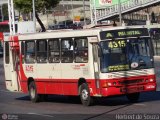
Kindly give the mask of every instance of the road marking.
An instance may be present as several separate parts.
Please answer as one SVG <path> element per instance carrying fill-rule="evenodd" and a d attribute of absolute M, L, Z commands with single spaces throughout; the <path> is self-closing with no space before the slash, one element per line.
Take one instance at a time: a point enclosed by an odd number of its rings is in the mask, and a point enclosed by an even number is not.
<path fill-rule="evenodd" d="M 136 103 L 132 105 L 143 106 L 147 106 L 145 104 L 137 103 Z"/>
<path fill-rule="evenodd" d="M 54 116 L 42 114 L 34 113 L 29 113 L 27 114 L 33 115 L 37 115 L 47 117 L 54 117 Z"/>
<path fill-rule="evenodd" d="M 12 93 L 10 91 L 4 90 L 0 90 L 0 92 L 5 92 Z"/>

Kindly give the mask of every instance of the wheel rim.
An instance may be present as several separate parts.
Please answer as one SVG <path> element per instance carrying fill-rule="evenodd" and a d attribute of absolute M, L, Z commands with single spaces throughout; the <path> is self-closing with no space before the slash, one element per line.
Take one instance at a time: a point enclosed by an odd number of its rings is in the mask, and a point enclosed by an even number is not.
<path fill-rule="evenodd" d="M 82 92 L 81 96 L 82 94 L 82 99 L 86 101 L 87 99 L 88 101 L 89 94 L 87 90 L 85 88 L 84 90 L 83 88 Z"/>
<path fill-rule="evenodd" d="M 30 92 L 31 98 L 35 98 L 35 91 L 34 87 L 31 87 Z"/>

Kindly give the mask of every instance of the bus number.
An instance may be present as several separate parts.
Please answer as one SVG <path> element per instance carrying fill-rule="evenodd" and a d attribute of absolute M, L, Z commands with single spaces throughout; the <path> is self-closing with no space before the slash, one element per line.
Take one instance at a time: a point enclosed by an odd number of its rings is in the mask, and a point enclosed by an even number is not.
<path fill-rule="evenodd" d="M 119 41 L 111 41 L 108 43 L 108 47 L 111 48 L 119 48 L 127 46 L 126 45 L 125 41 L 123 40 Z"/>

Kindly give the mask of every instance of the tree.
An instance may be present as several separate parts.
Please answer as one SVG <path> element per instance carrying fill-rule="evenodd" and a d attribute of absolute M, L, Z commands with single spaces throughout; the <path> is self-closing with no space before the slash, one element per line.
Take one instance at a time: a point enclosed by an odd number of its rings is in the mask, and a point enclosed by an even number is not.
<path fill-rule="evenodd" d="M 35 8 L 36 10 L 35 15 L 37 20 L 41 27 L 42 31 L 43 32 L 47 31 L 46 30 L 43 23 L 42 22 L 39 17 L 38 14 L 39 13 L 43 12 L 44 13 L 45 11 L 55 7 L 59 2 L 61 0 L 35 0 Z M 28 15 L 31 11 L 32 13 L 32 0 L 14 0 L 14 4 L 15 8 L 20 12 L 18 13 L 25 14 L 27 13 Z"/>

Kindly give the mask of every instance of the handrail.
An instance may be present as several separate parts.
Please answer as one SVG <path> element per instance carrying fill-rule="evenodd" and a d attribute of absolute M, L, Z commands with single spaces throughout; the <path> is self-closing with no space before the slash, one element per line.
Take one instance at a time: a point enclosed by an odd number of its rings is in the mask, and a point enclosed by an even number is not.
<path fill-rule="evenodd" d="M 122 3 L 121 4 L 121 12 L 124 13 L 134 10 L 138 9 L 143 8 L 156 3 L 160 3 L 160 0 L 128 0 L 130 1 L 126 1 Z M 98 21 L 109 18 L 111 17 L 119 14 L 118 8 L 119 6 L 120 5 L 117 4 L 107 7 L 100 8 L 96 8 L 96 18 L 94 14 L 95 13 L 95 9 L 92 15 L 93 17 L 93 21 Z"/>

